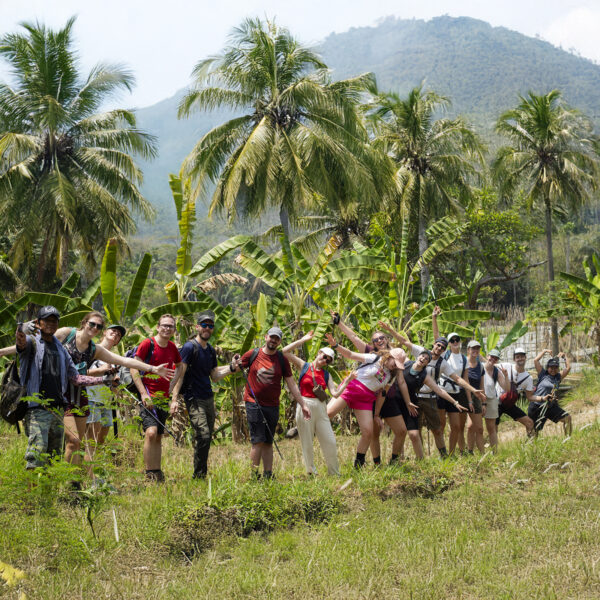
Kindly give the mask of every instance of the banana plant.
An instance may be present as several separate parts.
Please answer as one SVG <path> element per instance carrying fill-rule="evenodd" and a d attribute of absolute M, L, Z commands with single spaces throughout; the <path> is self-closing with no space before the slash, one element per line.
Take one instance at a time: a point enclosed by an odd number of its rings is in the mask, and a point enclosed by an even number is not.
<path fill-rule="evenodd" d="M 528 332 L 528 327 L 519 320 L 513 326 L 503 339 L 500 342 L 500 333 L 496 330 L 491 332 L 485 337 L 480 330 L 478 326 L 475 333 L 475 337 L 481 344 L 481 354 L 486 357 L 490 350 L 495 349 L 501 351 L 512 344 Z"/>

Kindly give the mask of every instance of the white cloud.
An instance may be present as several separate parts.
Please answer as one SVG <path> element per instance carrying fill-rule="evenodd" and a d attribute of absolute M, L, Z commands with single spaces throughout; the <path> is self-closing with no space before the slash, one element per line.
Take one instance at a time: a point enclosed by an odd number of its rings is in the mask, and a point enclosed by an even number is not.
<path fill-rule="evenodd" d="M 555 45 L 560 46 L 566 50 L 574 50 L 587 58 L 600 62 L 600 45 L 598 41 L 598 33 L 600 29 L 600 7 L 581 6 L 570 11 L 565 15 L 553 21 L 543 33 L 543 37 Z"/>

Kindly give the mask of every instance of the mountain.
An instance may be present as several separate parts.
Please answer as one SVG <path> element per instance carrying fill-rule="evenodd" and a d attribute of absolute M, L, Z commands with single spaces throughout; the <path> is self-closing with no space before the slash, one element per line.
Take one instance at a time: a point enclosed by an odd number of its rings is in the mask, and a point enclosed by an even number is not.
<path fill-rule="evenodd" d="M 393 90 L 402 94 L 424 81 L 425 86 L 451 98 L 453 114 L 463 114 L 488 138 L 500 113 L 515 105 L 519 95 L 531 90 L 541 94 L 558 87 L 567 101 L 600 123 L 600 67 L 587 59 L 571 54 L 540 39 L 529 37 L 502 27 L 494 27 L 482 21 L 465 17 L 455 18 L 443 16 L 426 21 L 389 18 L 372 27 L 351 28 L 348 32 L 329 35 L 318 48 L 325 61 L 332 69 L 334 78 L 339 79 L 370 71 L 375 72 L 380 90 Z M 177 105 L 183 94 L 182 90 L 175 95 L 153 106 L 138 110 L 139 125 L 159 137 L 160 155 L 154 162 L 143 165 L 146 179 L 143 190 L 147 198 L 156 205 L 161 229 L 174 227 L 175 219 L 168 184 L 168 173 L 178 171 L 182 161 L 202 134 L 231 115 L 223 112 L 202 114 L 183 121 L 177 120 Z M 146 232 L 158 227 L 142 226 Z"/>

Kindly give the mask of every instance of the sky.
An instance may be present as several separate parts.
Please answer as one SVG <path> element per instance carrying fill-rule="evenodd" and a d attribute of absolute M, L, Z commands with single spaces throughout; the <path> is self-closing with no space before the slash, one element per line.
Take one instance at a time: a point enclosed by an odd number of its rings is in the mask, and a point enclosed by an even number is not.
<path fill-rule="evenodd" d="M 226 45 L 228 33 L 246 17 L 267 17 L 288 28 L 306 45 L 316 44 L 333 32 L 341 33 L 353 27 L 372 26 L 385 17 L 428 19 L 442 15 L 473 17 L 532 36 L 538 35 L 545 40 L 599 62 L 600 0 L 421 0 L 420 4 L 412 0 L 266 0 L 211 0 L 10 0 L 0 0 L 0 35 L 18 30 L 20 22 L 37 20 L 53 28 L 60 28 L 70 16 L 77 15 L 75 32 L 82 68 L 86 71 L 99 62 L 123 63 L 135 73 L 137 84 L 132 94 L 118 99 L 126 107 L 142 107 L 151 105 L 172 95 L 190 82 L 190 72 L 199 60 L 217 53 Z M 0 81 L 9 77 L 8 70 L 0 63 Z"/>

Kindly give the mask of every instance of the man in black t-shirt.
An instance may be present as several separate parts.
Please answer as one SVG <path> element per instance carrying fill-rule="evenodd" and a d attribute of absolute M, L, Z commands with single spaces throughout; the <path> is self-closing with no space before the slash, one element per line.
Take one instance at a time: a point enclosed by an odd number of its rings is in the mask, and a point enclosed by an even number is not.
<path fill-rule="evenodd" d="M 197 333 L 196 337 L 185 343 L 180 353 L 182 360 L 173 390 L 170 412 L 174 414 L 177 410 L 179 394 L 182 394 L 190 418 L 190 422 L 194 431 L 194 478 L 205 478 L 207 473 L 207 462 L 215 421 L 215 413 L 214 396 L 211 381 L 216 382 L 239 369 L 236 360 L 229 365 L 218 367 L 215 349 L 207 342 L 212 336 L 216 319 L 213 311 L 208 310 L 199 315 L 196 328 Z"/>

